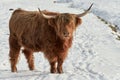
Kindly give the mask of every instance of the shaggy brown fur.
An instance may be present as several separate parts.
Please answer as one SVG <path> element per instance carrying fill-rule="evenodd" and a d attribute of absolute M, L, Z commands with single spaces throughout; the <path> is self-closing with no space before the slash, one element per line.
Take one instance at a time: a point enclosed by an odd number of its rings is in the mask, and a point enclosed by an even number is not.
<path fill-rule="evenodd" d="M 81 24 L 81 19 L 75 15 L 74 14 L 64 13 L 59 14 L 55 13 L 56 16 L 52 18 L 46 18 L 42 16 L 43 15 L 36 11 L 27 11 L 19 9 L 18 9 L 13 12 L 13 13 L 10 20 L 9 25 L 10 34 L 9 39 L 10 52 L 9 53 L 11 66 L 11 70 L 12 72 L 16 72 L 17 70 L 16 66 L 20 52 L 21 47 L 24 47 L 23 53 L 24 53 L 27 60 L 28 64 L 30 70 L 34 70 L 34 61 L 33 52 L 37 52 L 39 51 L 43 52 L 45 56 L 48 60 L 51 66 L 51 70 L 50 68 L 51 73 L 57 73 L 55 72 L 61 73 L 63 72 L 62 67 L 62 65 L 67 55 L 68 49 L 71 47 L 73 38 L 73 33 L 78 25 Z M 52 14 L 50 13 L 52 12 L 48 12 L 48 15 Z M 42 12 L 47 14 L 47 10 L 46 12 Z M 57 65 L 55 64 L 58 63 Z"/>

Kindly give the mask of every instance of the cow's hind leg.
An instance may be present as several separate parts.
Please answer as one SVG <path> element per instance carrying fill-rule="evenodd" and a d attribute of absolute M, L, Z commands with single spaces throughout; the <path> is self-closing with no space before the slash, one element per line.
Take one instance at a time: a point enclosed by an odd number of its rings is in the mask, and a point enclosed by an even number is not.
<path fill-rule="evenodd" d="M 30 70 L 34 70 L 34 60 L 33 51 L 27 50 L 29 49 L 24 49 L 23 52 L 27 60 L 28 66 Z"/>
<path fill-rule="evenodd" d="M 17 38 L 9 37 L 9 43 L 10 49 L 9 54 L 11 67 L 11 71 L 13 72 L 17 72 L 17 68 L 16 65 L 18 61 L 19 54 L 20 50 L 20 45 L 18 43 Z"/>

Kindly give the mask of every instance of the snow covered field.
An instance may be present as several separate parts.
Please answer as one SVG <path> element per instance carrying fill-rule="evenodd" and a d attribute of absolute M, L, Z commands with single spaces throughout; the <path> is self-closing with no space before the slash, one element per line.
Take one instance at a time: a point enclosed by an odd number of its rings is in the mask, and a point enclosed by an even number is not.
<path fill-rule="evenodd" d="M 93 12 L 91 13 L 93 13 L 98 16 L 99 16 L 112 24 L 113 24 L 119 27 L 120 29 L 120 1 L 118 0 L 108 0 L 110 1 L 106 0 L 58 0 L 58 2 L 69 2 L 72 4 L 69 6 L 77 8 L 84 8 L 84 9 L 88 7 L 88 5 L 91 5 L 89 4 L 94 3 L 94 6 L 91 11 Z"/>
<path fill-rule="evenodd" d="M 119 7 L 115 7 L 118 5 L 115 5 L 120 3 L 119 0 L 113 0 L 115 1 L 110 0 L 111 3 L 109 3 L 105 0 L 104 1 L 94 0 L 93 2 L 89 0 L 73 0 L 75 4 L 73 6 L 77 5 L 79 1 L 84 2 L 80 5 L 84 4 L 84 5 L 80 7 L 82 9 L 71 8 L 70 8 L 68 3 L 54 3 L 54 0 L 25 0 L 11 0 L 13 1 L 5 0 L 1 0 L 0 3 L 0 63 L 0 80 L 120 80 L 120 41 L 116 39 L 117 37 L 113 31 L 107 26 L 110 26 L 99 19 L 98 20 L 97 14 L 102 15 L 103 19 L 107 17 L 108 20 L 112 20 L 112 18 L 115 23 L 118 19 L 119 21 L 116 25 L 120 25 L 120 17 L 115 14 L 119 14 L 120 14 L 120 10 Z M 14 9 L 18 8 L 22 8 L 28 10 L 37 10 L 38 7 L 42 10 L 46 9 L 51 11 L 64 12 L 76 13 L 80 13 L 83 11 L 82 8 L 86 10 L 89 6 L 91 2 L 92 3 L 94 2 L 95 4 L 92 9 L 92 12 L 87 15 L 84 17 L 82 17 L 83 23 L 78 28 L 74 34 L 74 38 L 73 45 L 69 51 L 68 57 L 64 63 L 63 67 L 64 73 L 62 74 L 51 74 L 49 71 L 49 65 L 47 61 L 44 57 L 42 53 L 36 53 L 34 54 L 35 58 L 35 64 L 36 70 L 32 71 L 29 71 L 27 66 L 25 57 L 21 53 L 17 67 L 18 67 L 18 72 L 13 74 L 10 70 L 9 57 L 8 58 L 9 50 L 8 40 L 9 32 L 9 26 L 8 28 L 9 19 L 11 15 L 12 11 L 9 11 L 10 8 L 14 8 Z M 108 3 L 111 7 L 106 6 L 106 8 L 101 8 L 102 6 L 97 7 L 98 5 L 96 4 L 100 3 L 103 4 Z M 106 10 L 106 12 L 111 15 L 104 15 L 101 11 L 105 12 Z M 98 11 L 94 11 L 97 9 L 100 8 Z M 116 15 L 116 16 L 110 16 L 112 15 Z M 112 13 L 112 14 L 109 13 L 113 12 Z"/>

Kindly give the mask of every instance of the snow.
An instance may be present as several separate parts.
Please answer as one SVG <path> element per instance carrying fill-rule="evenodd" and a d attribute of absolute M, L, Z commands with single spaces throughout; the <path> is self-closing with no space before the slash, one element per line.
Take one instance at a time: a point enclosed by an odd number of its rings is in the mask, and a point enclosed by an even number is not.
<path fill-rule="evenodd" d="M 120 80 L 120 45 L 120 41 L 116 39 L 116 36 L 112 30 L 108 27 L 109 25 L 102 22 L 97 16 L 101 16 L 109 21 L 114 24 L 119 25 L 119 22 L 116 21 L 120 19 L 120 18 L 118 14 L 120 13 L 118 3 L 119 5 L 119 0 L 109 0 L 110 3 L 107 2 L 107 0 L 100 0 L 102 1 L 96 0 L 91 1 L 89 0 L 73 0 L 72 5 L 72 6 L 76 7 L 74 8 L 68 6 L 72 4 L 71 3 L 56 3 L 55 4 L 53 0 L 43 0 L 45 1 L 39 0 L 30 0 L 32 1 L 27 0 L 21 1 L 23 0 L 11 0 L 13 1 L 5 0 L 1 0 L 0 3 L 1 3 L 0 8 L 0 26 L 0 63 L 0 80 Z M 43 54 L 39 52 L 34 54 L 35 58 L 35 68 L 37 68 L 33 71 L 29 71 L 28 67 L 27 66 L 26 60 L 23 54 L 20 55 L 19 61 L 17 66 L 18 70 L 18 72 L 13 74 L 10 70 L 9 57 L 8 58 L 9 50 L 8 40 L 9 34 L 9 26 L 8 28 L 9 21 L 12 11 L 9 11 L 10 8 L 16 9 L 17 8 L 22 8 L 28 10 L 37 10 L 38 6 L 41 10 L 47 9 L 46 10 L 56 11 L 59 12 L 80 13 L 84 11 L 81 9 L 87 9 L 91 3 L 93 3 L 94 1 L 94 5 L 92 8 L 91 13 L 83 17 L 82 16 L 83 23 L 77 29 L 74 34 L 74 38 L 72 47 L 70 48 L 68 56 L 65 61 L 63 66 L 64 72 L 63 74 L 51 74 L 49 71 L 49 65 L 48 61 L 44 58 Z M 67 1 L 69 2 L 69 0 L 63 0 L 63 2 Z M 108 3 L 107 6 L 104 4 Z M 80 6 L 79 10 L 77 7 L 79 7 Z"/>
<path fill-rule="evenodd" d="M 96 15 L 104 19 L 112 24 L 113 24 L 119 27 L 120 29 L 120 6 L 119 8 L 120 4 L 120 1 L 118 0 L 108 0 L 110 1 L 106 0 L 72 0 L 71 3 L 71 7 L 82 8 L 86 9 L 88 5 L 91 5 L 89 4 L 94 3 L 94 6 L 91 11 Z"/>

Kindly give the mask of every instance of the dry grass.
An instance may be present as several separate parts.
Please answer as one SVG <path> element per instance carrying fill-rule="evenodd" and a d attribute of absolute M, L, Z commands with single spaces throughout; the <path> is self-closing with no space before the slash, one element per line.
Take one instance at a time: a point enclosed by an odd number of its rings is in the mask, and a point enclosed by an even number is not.
<path fill-rule="evenodd" d="M 113 25 L 110 24 L 109 27 L 113 30 L 111 31 L 117 32 L 117 28 Z"/>
<path fill-rule="evenodd" d="M 110 27 L 112 30 L 113 31 L 116 33 L 117 33 L 118 27 L 117 25 L 112 25 L 112 24 L 108 22 L 104 19 L 98 16 L 97 15 L 98 19 L 99 19 Z M 117 38 L 115 39 L 120 40 L 120 35 L 116 34 L 117 36 Z"/>

